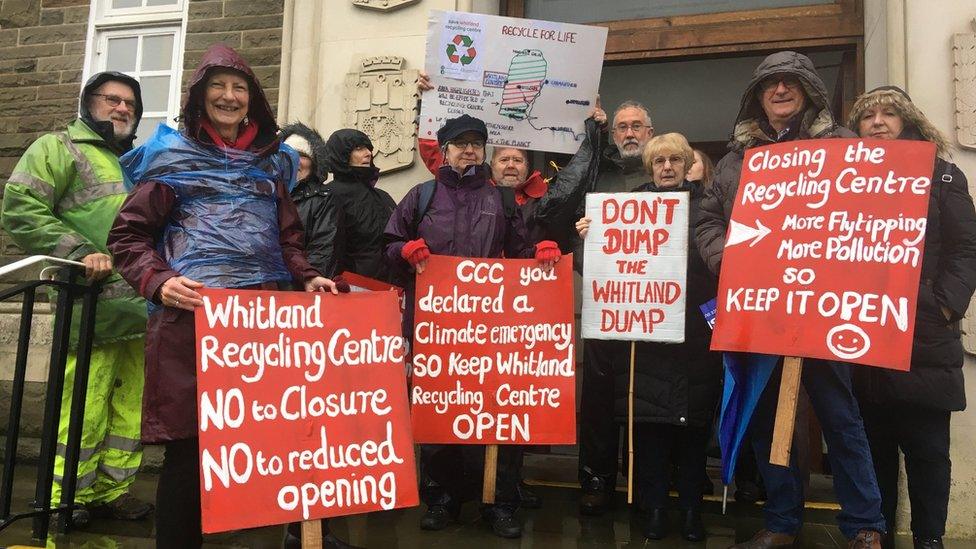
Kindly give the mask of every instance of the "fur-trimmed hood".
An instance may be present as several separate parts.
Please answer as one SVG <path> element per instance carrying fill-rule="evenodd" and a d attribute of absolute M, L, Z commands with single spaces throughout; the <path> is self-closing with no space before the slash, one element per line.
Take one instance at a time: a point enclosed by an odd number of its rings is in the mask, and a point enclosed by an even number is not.
<path fill-rule="evenodd" d="M 864 113 L 868 109 L 879 105 L 890 106 L 897 110 L 903 122 L 902 138 L 928 141 L 936 144 L 938 157 L 948 160 L 951 156 L 947 139 L 941 131 L 933 125 L 916 105 L 911 100 L 907 93 L 894 86 L 883 86 L 865 93 L 857 98 L 851 110 L 847 125 L 853 131 L 859 135 L 859 122 Z"/>
<path fill-rule="evenodd" d="M 293 145 L 295 139 L 300 139 L 306 143 L 310 151 L 303 150 L 302 146 L 293 146 L 299 153 L 309 156 L 313 163 L 313 171 L 318 183 L 324 183 L 330 174 L 327 166 L 327 152 L 325 140 L 316 130 L 300 122 L 295 122 L 284 126 L 279 137 L 283 143 Z"/>
<path fill-rule="evenodd" d="M 801 82 L 807 99 L 807 103 L 800 126 L 799 138 L 816 138 L 831 133 L 838 125 L 829 108 L 829 100 L 825 84 L 817 73 L 813 62 L 805 55 L 791 51 L 783 51 L 768 55 L 756 69 L 743 95 L 729 145 L 730 149 L 741 150 L 775 140 L 765 133 L 760 122 L 764 120 L 765 116 L 758 93 L 761 82 L 769 76 L 778 75 L 793 75 Z"/>

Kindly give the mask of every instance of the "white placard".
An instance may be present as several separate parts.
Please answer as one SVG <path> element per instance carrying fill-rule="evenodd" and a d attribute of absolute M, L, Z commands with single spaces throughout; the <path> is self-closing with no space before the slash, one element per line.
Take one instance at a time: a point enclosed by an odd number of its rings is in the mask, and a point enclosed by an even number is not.
<path fill-rule="evenodd" d="M 684 341 L 689 209 L 688 192 L 638 192 L 634 193 L 591 193 L 586 196 L 586 214 L 592 221 L 584 243 L 584 259 L 581 330 L 583 338 L 680 343 Z"/>
<path fill-rule="evenodd" d="M 458 12 L 431 10 L 428 22 L 425 68 L 435 89 L 423 93 L 420 121 L 420 138 L 436 139 L 436 132 L 447 119 L 466 114 L 482 119 L 488 126 L 490 144 L 561 153 L 575 153 L 583 139 L 584 123 L 598 92 L 607 35 L 607 28 Z"/>

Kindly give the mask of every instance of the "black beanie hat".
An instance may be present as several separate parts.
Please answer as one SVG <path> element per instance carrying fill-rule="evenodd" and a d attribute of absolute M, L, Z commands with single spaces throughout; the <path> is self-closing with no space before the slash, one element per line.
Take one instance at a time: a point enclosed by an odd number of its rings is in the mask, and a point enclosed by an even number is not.
<path fill-rule="evenodd" d="M 459 117 L 450 119 L 437 131 L 437 138 L 438 144 L 442 146 L 466 132 L 475 132 L 481 135 L 483 139 L 487 140 L 488 135 L 485 123 L 480 119 L 464 114 Z"/>

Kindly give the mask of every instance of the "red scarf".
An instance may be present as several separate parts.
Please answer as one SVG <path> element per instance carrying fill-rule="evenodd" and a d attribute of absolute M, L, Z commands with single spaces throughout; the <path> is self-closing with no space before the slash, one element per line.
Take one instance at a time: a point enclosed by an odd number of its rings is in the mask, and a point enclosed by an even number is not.
<path fill-rule="evenodd" d="M 240 150 L 247 150 L 251 145 L 257 136 L 258 130 L 258 125 L 252 122 L 244 126 L 243 131 L 239 131 L 236 141 L 228 144 L 213 127 L 208 119 L 203 117 L 200 122 L 202 128 L 210 137 L 215 145 L 222 148 L 232 148 Z"/>
<path fill-rule="evenodd" d="M 523 205 L 531 198 L 537 199 L 542 197 L 547 190 L 548 184 L 539 171 L 534 171 L 523 183 L 515 188 L 516 198 L 517 205 Z"/>

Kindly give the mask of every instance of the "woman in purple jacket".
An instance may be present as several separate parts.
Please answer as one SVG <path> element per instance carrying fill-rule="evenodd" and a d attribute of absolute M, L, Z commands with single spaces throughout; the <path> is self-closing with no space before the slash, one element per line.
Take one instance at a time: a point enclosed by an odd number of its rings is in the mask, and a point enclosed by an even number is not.
<path fill-rule="evenodd" d="M 412 273 L 422 273 L 431 254 L 488 258 L 534 258 L 550 265 L 560 258 L 560 250 L 554 241 L 544 241 L 532 246 L 510 188 L 496 187 L 489 182 L 489 168 L 484 164 L 487 129 L 482 120 L 466 115 L 449 120 L 437 133 L 438 143 L 444 153 L 445 165 L 438 170 L 434 181 L 418 185 L 409 191 L 394 212 L 385 230 L 387 240 L 386 255 L 392 269 L 407 275 L 407 305 L 403 331 L 409 339 L 412 334 L 414 285 Z M 441 530 L 458 515 L 461 503 L 476 491 L 463 489 L 482 485 L 484 447 L 479 445 L 421 445 L 421 497 L 428 508 L 419 526 L 426 530 Z M 517 483 L 520 447 L 504 446 L 499 449 L 495 505 L 482 505 L 481 512 L 496 534 L 503 537 L 514 538 L 521 536 L 521 527 L 514 517 L 518 502 Z"/>

